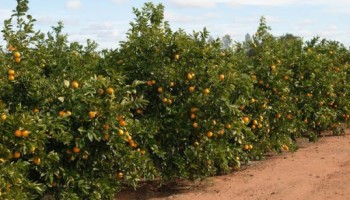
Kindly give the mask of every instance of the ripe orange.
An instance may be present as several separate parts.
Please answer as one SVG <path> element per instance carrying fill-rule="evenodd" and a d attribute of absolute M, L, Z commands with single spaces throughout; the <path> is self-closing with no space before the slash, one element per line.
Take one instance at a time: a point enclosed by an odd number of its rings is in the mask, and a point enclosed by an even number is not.
<path fill-rule="evenodd" d="M 79 86 L 78 82 L 77 81 L 73 81 L 71 82 L 71 86 L 73 89 L 77 89 Z"/>
<path fill-rule="evenodd" d="M 22 137 L 27 138 L 29 135 L 29 131 L 27 130 L 22 130 L 21 133 Z"/>
<path fill-rule="evenodd" d="M 189 88 L 189 92 L 194 92 L 195 91 L 195 87 L 194 86 L 190 86 Z"/>
<path fill-rule="evenodd" d="M 123 173 L 122 172 L 118 172 L 116 175 L 116 179 L 120 179 L 119 180 L 123 178 Z"/>
<path fill-rule="evenodd" d="M 175 54 L 174 57 L 175 62 L 176 61 L 180 59 L 180 55 L 179 54 Z"/>
<path fill-rule="evenodd" d="M 13 158 L 17 159 L 21 157 L 21 153 L 17 151 L 16 150 L 13 154 Z"/>
<path fill-rule="evenodd" d="M 10 44 L 8 47 L 9 52 L 10 51 L 14 51 L 15 50 L 15 46 L 14 48 L 13 45 Z"/>
<path fill-rule="evenodd" d="M 198 111 L 198 108 L 192 107 L 194 108 L 191 108 L 190 112 L 191 110 L 191 113 L 194 113 Z"/>
<path fill-rule="evenodd" d="M 232 125 L 231 127 L 231 123 L 230 125 L 229 123 L 225 125 L 226 130 L 227 129 L 231 129 Z"/>
<path fill-rule="evenodd" d="M 174 87 L 175 85 L 175 83 L 174 82 L 170 82 L 170 87 Z"/>
<path fill-rule="evenodd" d="M 157 83 L 155 82 L 157 81 L 153 80 L 151 81 L 152 85 L 155 85 Z"/>
<path fill-rule="evenodd" d="M 2 114 L 1 116 L 1 120 L 4 121 L 8 118 L 7 117 L 6 114 Z"/>
<path fill-rule="evenodd" d="M 277 113 L 279 114 L 276 114 L 275 118 L 279 119 L 280 117 L 281 119 L 281 114 Z"/>
<path fill-rule="evenodd" d="M 15 137 L 21 137 L 22 135 L 22 131 L 20 130 L 16 130 L 14 133 Z"/>
<path fill-rule="evenodd" d="M 193 77 L 194 76 L 190 73 L 188 73 L 186 77 L 188 79 L 186 80 L 191 80 Z"/>
<path fill-rule="evenodd" d="M 270 69 L 273 71 L 276 70 L 276 66 L 275 65 L 271 65 Z"/>
<path fill-rule="evenodd" d="M 242 118 L 244 122 L 244 123 L 248 123 L 250 121 L 249 118 L 250 117 L 244 117 Z"/>
<path fill-rule="evenodd" d="M 142 110 L 141 109 L 137 109 L 136 112 L 138 114 L 142 114 Z"/>
<path fill-rule="evenodd" d="M 148 86 L 152 86 L 153 85 L 151 80 L 148 80 L 147 83 Z"/>
<path fill-rule="evenodd" d="M 60 111 L 59 114 L 60 117 L 64 117 L 66 113 L 65 111 Z"/>
<path fill-rule="evenodd" d="M 13 81 L 15 78 L 15 76 L 13 75 L 9 75 L 8 78 L 9 81 Z"/>
<path fill-rule="evenodd" d="M 210 91 L 207 87 L 204 91 L 204 95 L 205 93 L 206 95 L 210 93 Z"/>
<path fill-rule="evenodd" d="M 122 126 L 126 126 L 127 124 L 125 120 L 121 120 L 123 121 L 120 121 L 120 125 Z"/>
<path fill-rule="evenodd" d="M 118 130 L 118 135 L 120 135 L 120 136 L 124 134 L 124 131 L 121 129 Z"/>
<path fill-rule="evenodd" d="M 88 114 L 90 119 L 92 119 L 96 117 L 97 116 L 97 112 L 95 111 L 90 111 Z"/>
<path fill-rule="evenodd" d="M 107 94 L 112 95 L 114 94 L 114 89 L 110 87 L 108 87 L 107 90 Z"/>
<path fill-rule="evenodd" d="M 76 153 L 80 153 L 80 148 L 79 148 L 75 146 L 73 149 L 73 152 Z"/>
<path fill-rule="evenodd" d="M 196 116 L 193 112 L 190 117 L 191 119 L 195 119 L 196 117 Z"/>
<path fill-rule="evenodd" d="M 251 129 L 254 129 L 252 130 L 256 129 L 256 125 L 253 124 L 251 127 Z"/>
<path fill-rule="evenodd" d="M 33 161 L 36 165 L 39 165 L 41 161 L 42 160 L 38 157 L 35 157 Z"/>
<path fill-rule="evenodd" d="M 253 97 L 250 101 L 250 103 L 255 103 L 256 101 Z"/>
<path fill-rule="evenodd" d="M 104 91 L 101 87 L 99 90 L 98 88 L 98 93 L 99 95 L 103 95 L 104 93 Z"/>
<path fill-rule="evenodd" d="M 8 75 L 15 75 L 15 71 L 11 69 L 8 70 Z"/>
<path fill-rule="evenodd" d="M 164 92 L 163 91 L 163 88 L 161 87 L 160 87 L 156 90 L 160 93 Z"/>
<path fill-rule="evenodd" d="M 36 109 L 33 109 L 34 114 L 35 113 L 39 113 L 40 110 L 38 108 L 34 108 Z"/>
<path fill-rule="evenodd" d="M 224 129 L 222 129 L 219 131 L 219 135 L 224 135 L 225 132 Z"/>
<path fill-rule="evenodd" d="M 66 111 L 65 115 L 67 116 L 71 116 L 72 114 L 72 112 L 70 111 Z"/>
<path fill-rule="evenodd" d="M 13 56 L 16 58 L 20 58 L 21 56 L 21 54 L 17 51 L 15 52 L 13 52 Z"/>
<path fill-rule="evenodd" d="M 108 133 L 107 133 L 105 134 L 104 135 L 104 140 L 107 141 L 108 141 L 110 137 Z"/>
<path fill-rule="evenodd" d="M 195 122 L 191 125 L 195 128 L 198 128 L 198 124 L 199 123 Z"/>
<path fill-rule="evenodd" d="M 207 131 L 207 137 L 210 138 L 213 136 L 213 132 L 209 131 L 208 133 Z"/>
<path fill-rule="evenodd" d="M 245 150 L 249 150 L 249 145 L 247 144 L 245 144 L 243 148 Z"/>
<path fill-rule="evenodd" d="M 253 124 L 256 125 L 258 125 L 258 121 L 257 120 L 253 120 Z"/>
<path fill-rule="evenodd" d="M 225 75 L 224 74 L 220 74 L 219 76 L 219 80 L 222 81 L 225 79 Z"/>
<path fill-rule="evenodd" d="M 250 151 L 252 148 L 253 150 L 253 145 L 251 143 L 249 146 Z"/>
<path fill-rule="evenodd" d="M 162 103 L 167 103 L 168 101 L 168 99 L 164 97 L 162 101 L 164 102 Z"/>
<path fill-rule="evenodd" d="M 288 80 L 289 78 L 289 76 L 285 75 L 284 78 L 284 80 Z"/>

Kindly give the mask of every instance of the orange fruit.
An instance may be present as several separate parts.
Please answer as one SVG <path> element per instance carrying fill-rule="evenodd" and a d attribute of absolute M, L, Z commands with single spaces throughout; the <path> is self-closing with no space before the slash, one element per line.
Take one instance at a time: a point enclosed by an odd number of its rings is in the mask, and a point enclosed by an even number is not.
<path fill-rule="evenodd" d="M 255 103 L 256 101 L 253 97 L 250 101 L 251 103 Z"/>
<path fill-rule="evenodd" d="M 65 111 L 60 111 L 59 114 L 60 117 L 64 117 L 66 113 Z"/>
<path fill-rule="evenodd" d="M 175 83 L 174 82 L 170 82 L 170 87 L 174 87 L 175 85 Z"/>
<path fill-rule="evenodd" d="M 281 119 L 281 114 L 277 113 L 279 114 L 276 114 L 275 118 L 279 119 L 280 117 Z"/>
<path fill-rule="evenodd" d="M 189 92 L 194 92 L 195 91 L 195 87 L 194 86 L 190 86 L 189 88 Z"/>
<path fill-rule="evenodd" d="M 101 87 L 99 90 L 98 88 L 98 93 L 99 95 L 103 95 L 104 93 L 104 91 Z"/>
<path fill-rule="evenodd" d="M 231 123 L 230 125 L 229 123 L 225 125 L 225 128 L 230 129 L 231 129 L 232 125 L 231 127 Z"/>
<path fill-rule="evenodd" d="M 27 138 L 29 135 L 29 131 L 27 130 L 22 130 L 21 133 L 22 137 Z"/>
<path fill-rule="evenodd" d="M 120 121 L 120 125 L 122 126 L 126 126 L 127 124 L 125 120 L 121 120 L 123 121 Z"/>
<path fill-rule="evenodd" d="M 15 137 L 21 137 L 22 135 L 22 131 L 20 130 L 16 130 L 14 133 Z"/>
<path fill-rule="evenodd" d="M 258 121 L 257 120 L 253 120 L 253 124 L 256 125 L 258 125 Z"/>
<path fill-rule="evenodd" d="M 10 44 L 8 47 L 9 52 L 10 51 L 14 51 L 15 50 L 15 46 L 14 48 L 13 45 Z"/>
<path fill-rule="evenodd" d="M 276 66 L 275 65 L 271 65 L 270 68 L 272 71 L 276 70 Z"/>
<path fill-rule="evenodd" d="M 150 82 L 154 85 L 157 83 L 155 82 L 157 81 L 153 80 Z"/>
<path fill-rule="evenodd" d="M 191 73 L 188 73 L 186 77 L 188 79 L 186 80 L 191 80 L 193 77 Z"/>
<path fill-rule="evenodd" d="M 11 81 L 15 80 L 15 76 L 13 75 L 9 75 L 8 78 L 9 81 Z"/>
<path fill-rule="evenodd" d="M 225 79 L 225 75 L 224 74 L 220 74 L 219 76 L 219 80 L 222 81 Z"/>
<path fill-rule="evenodd" d="M 13 154 L 13 158 L 17 159 L 21 157 L 21 153 L 17 151 L 16 150 Z"/>
<path fill-rule="evenodd" d="M 7 117 L 6 114 L 2 114 L 1 116 L 1 120 L 4 121 L 8 118 Z"/>
<path fill-rule="evenodd" d="M 108 141 L 110 137 L 109 134 L 105 133 L 107 134 L 104 134 L 104 140 L 107 141 Z"/>
<path fill-rule="evenodd" d="M 35 157 L 33 160 L 33 162 L 37 165 L 39 165 L 41 161 L 42 160 L 38 157 Z"/>
<path fill-rule="evenodd" d="M 193 113 L 194 114 L 191 114 L 190 118 L 193 119 L 197 118 L 195 117 L 197 116 Z"/>
<path fill-rule="evenodd" d="M 66 111 L 66 115 L 65 113 L 66 116 L 71 116 L 72 114 L 72 112 L 70 111 Z"/>
<path fill-rule="evenodd" d="M 162 103 L 167 103 L 168 101 L 168 99 L 164 97 L 162 101 L 164 102 Z"/>
<path fill-rule="evenodd" d="M 124 131 L 120 129 L 118 131 L 118 135 L 120 135 L 120 136 L 124 134 Z"/>
<path fill-rule="evenodd" d="M 198 108 L 192 107 L 194 108 L 191 108 L 190 112 L 191 110 L 191 113 L 194 113 L 198 111 Z"/>
<path fill-rule="evenodd" d="M 250 151 L 252 148 L 253 150 L 253 145 L 251 143 L 249 146 Z"/>
<path fill-rule="evenodd" d="M 90 119 L 92 119 L 96 117 L 97 116 L 97 112 L 95 111 L 90 111 L 88 114 Z"/>
<path fill-rule="evenodd" d="M 180 55 L 179 54 L 175 54 L 174 57 L 175 62 L 176 61 L 180 59 Z"/>
<path fill-rule="evenodd" d="M 36 109 L 33 109 L 34 114 L 35 113 L 39 113 L 40 110 L 38 108 L 34 108 Z"/>
<path fill-rule="evenodd" d="M 244 123 L 248 123 L 250 121 L 249 118 L 250 117 L 244 117 L 242 118 L 244 122 Z"/>
<path fill-rule="evenodd" d="M 123 173 L 122 172 L 118 172 L 116 175 L 116 179 L 120 179 L 119 180 L 123 178 Z"/>
<path fill-rule="evenodd" d="M 222 129 L 219 131 L 219 135 L 224 135 L 225 132 L 224 129 Z"/>
<path fill-rule="evenodd" d="M 137 109 L 136 112 L 138 114 L 142 114 L 142 110 L 141 109 Z"/>
<path fill-rule="evenodd" d="M 20 58 L 21 56 L 21 54 L 17 51 L 15 52 L 13 52 L 13 56 L 16 58 Z"/>
<path fill-rule="evenodd" d="M 206 95 L 210 93 L 210 91 L 207 87 L 204 91 L 204 95 L 205 93 Z"/>
<path fill-rule="evenodd" d="M 148 86 L 152 86 L 153 85 L 151 80 L 148 80 L 147 83 Z"/>
<path fill-rule="evenodd" d="M 243 148 L 245 150 L 249 150 L 249 145 L 247 144 L 245 144 Z"/>
<path fill-rule="evenodd" d="M 110 87 L 108 88 L 107 89 L 107 94 L 111 95 L 114 94 L 114 89 Z"/>
<path fill-rule="evenodd" d="M 73 81 L 71 82 L 71 86 L 73 89 L 77 89 L 79 86 L 78 82 L 77 81 Z"/>
<path fill-rule="evenodd" d="M 195 128 L 198 128 L 198 124 L 199 123 L 195 122 L 191 125 Z"/>
<path fill-rule="evenodd" d="M 15 62 L 18 63 L 22 62 L 21 61 L 21 58 L 15 58 Z"/>
<path fill-rule="evenodd" d="M 8 70 L 8 75 L 15 75 L 15 71 L 11 69 Z"/>
<path fill-rule="evenodd" d="M 76 147 L 74 147 L 73 150 L 74 153 L 80 153 L 80 148 Z"/>
<path fill-rule="evenodd" d="M 213 132 L 209 131 L 208 133 L 207 131 L 207 137 L 210 138 L 213 136 Z"/>
<path fill-rule="evenodd" d="M 163 88 L 161 87 L 160 87 L 156 90 L 160 93 L 164 92 L 163 91 Z"/>

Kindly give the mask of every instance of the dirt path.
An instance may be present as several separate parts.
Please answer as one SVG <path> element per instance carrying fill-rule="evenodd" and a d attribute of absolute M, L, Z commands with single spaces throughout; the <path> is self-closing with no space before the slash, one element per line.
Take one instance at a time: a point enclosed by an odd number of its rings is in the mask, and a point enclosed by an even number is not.
<path fill-rule="evenodd" d="M 158 189 L 157 191 L 151 189 L 149 186 L 142 188 L 136 192 L 126 191 L 117 196 L 117 199 L 158 200 L 230 200 L 234 199 L 241 200 L 314 200 L 332 199 L 333 200 L 350 200 L 350 131 L 348 130 L 344 136 L 330 137 L 322 137 L 316 144 L 302 143 L 299 150 L 294 153 L 287 153 L 254 163 L 243 170 L 227 175 L 210 178 L 205 181 L 189 184 L 173 185 Z"/>

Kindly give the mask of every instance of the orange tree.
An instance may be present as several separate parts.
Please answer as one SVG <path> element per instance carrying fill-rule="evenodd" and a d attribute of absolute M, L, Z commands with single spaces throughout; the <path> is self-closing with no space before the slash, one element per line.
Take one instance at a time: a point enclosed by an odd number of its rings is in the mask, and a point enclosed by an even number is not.
<path fill-rule="evenodd" d="M 238 166 L 241 158 L 246 162 L 252 148 L 251 141 L 255 139 L 250 129 L 245 125 L 242 119 L 243 115 L 234 103 L 233 94 L 239 84 L 248 90 L 250 86 L 250 81 L 243 83 L 242 76 L 247 77 L 237 71 L 235 64 L 229 63 L 230 52 L 221 50 L 219 41 L 207 42 L 208 33 L 205 29 L 201 32 L 195 32 L 190 35 L 181 30 L 172 31 L 163 18 L 163 5 L 156 6 L 148 2 L 141 10 L 135 9 L 136 21 L 131 23 L 131 28 L 128 33 L 127 41 L 121 43 L 121 48 L 113 57 L 110 62 L 121 63 L 120 70 L 124 71 L 129 82 L 139 78 L 146 83 L 139 86 L 149 103 L 146 107 L 135 110 L 137 117 L 147 130 L 143 136 L 147 142 L 145 146 L 161 175 L 164 179 L 177 178 L 196 178 L 229 171 L 232 166 Z"/>
<path fill-rule="evenodd" d="M 298 107 L 302 112 L 301 118 L 307 126 L 308 135 L 313 139 L 322 131 L 332 129 L 334 133 L 341 133 L 342 131 L 338 123 L 346 121 L 348 118 L 349 108 L 348 91 L 348 87 L 346 83 L 346 79 L 347 73 L 346 68 L 346 55 L 348 51 L 343 46 L 336 42 L 328 41 L 324 39 L 320 41 L 318 37 L 306 42 L 306 44 L 298 55 L 299 55 L 299 59 L 295 59 L 293 63 L 292 69 L 294 72 L 295 83 L 294 92 L 297 98 Z"/>
<path fill-rule="evenodd" d="M 237 58 L 232 62 L 238 62 L 240 66 L 240 71 L 249 75 L 254 83 L 254 90 L 239 102 L 237 102 L 244 113 L 252 117 L 247 123 L 258 137 L 258 148 L 263 155 L 266 151 L 287 149 L 293 145 L 292 139 L 295 138 L 299 128 L 299 123 L 296 105 L 294 102 L 294 97 L 291 93 L 293 82 L 293 72 L 288 68 L 289 58 L 294 45 L 296 44 L 291 44 L 292 47 L 290 51 L 285 51 L 285 47 L 289 44 L 284 39 L 275 37 L 268 32 L 269 28 L 266 24 L 265 19 L 261 17 L 260 25 L 256 33 L 251 40 L 241 44 L 237 44 L 235 55 Z M 295 40 L 295 43 L 300 43 L 300 40 Z"/>
<path fill-rule="evenodd" d="M 0 191 L 1 199 L 35 199 L 44 195 L 52 195 L 58 199 L 111 199 L 123 183 L 134 186 L 141 179 L 152 179 L 156 173 L 150 160 L 144 150 L 139 147 L 140 142 L 136 140 L 137 134 L 142 127 L 138 121 L 133 119 L 131 109 L 144 107 L 147 102 L 137 93 L 136 88 L 139 83 L 135 81 L 130 85 L 124 85 L 124 77 L 109 66 L 107 67 L 100 54 L 95 50 L 96 44 L 89 41 L 85 47 L 76 43 L 69 44 L 65 35 L 61 34 L 62 24 L 55 27 L 53 32 L 46 35 L 33 30 L 34 20 L 30 15 L 26 15 L 28 0 L 18 0 L 18 6 L 10 19 L 5 21 L 3 33 L 8 48 L 1 51 L 0 106 L 1 121 L 0 152 Z"/>

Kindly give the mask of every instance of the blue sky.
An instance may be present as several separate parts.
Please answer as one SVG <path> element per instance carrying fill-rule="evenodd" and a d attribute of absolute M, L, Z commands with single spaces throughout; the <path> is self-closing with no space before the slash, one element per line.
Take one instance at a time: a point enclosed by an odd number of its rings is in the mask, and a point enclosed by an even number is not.
<path fill-rule="evenodd" d="M 207 27 L 212 36 L 219 37 L 228 34 L 236 41 L 243 41 L 246 33 L 254 34 L 261 16 L 265 16 L 273 34 L 280 35 L 291 33 L 307 39 L 317 35 L 324 38 L 340 41 L 348 47 L 350 46 L 350 0 L 232 0 L 169 0 L 167 1 L 151 1 L 156 4 L 161 3 L 165 6 L 165 17 L 173 29 L 182 28 L 189 32 Z M 141 8 L 146 1 L 138 0 L 48 0 L 29 0 L 30 14 L 37 19 L 36 28 L 46 32 L 59 21 L 63 21 L 65 27 L 64 32 L 68 34 L 71 41 L 78 41 L 84 43 L 89 38 L 95 40 L 103 48 L 117 48 L 120 40 L 125 40 L 125 34 L 129 28 L 129 22 L 133 20 L 132 7 Z M 1 24 L 4 19 L 8 18 L 15 7 L 15 0 L 0 0 L 0 18 Z M 1 38 L 0 44 L 4 44 Z"/>

